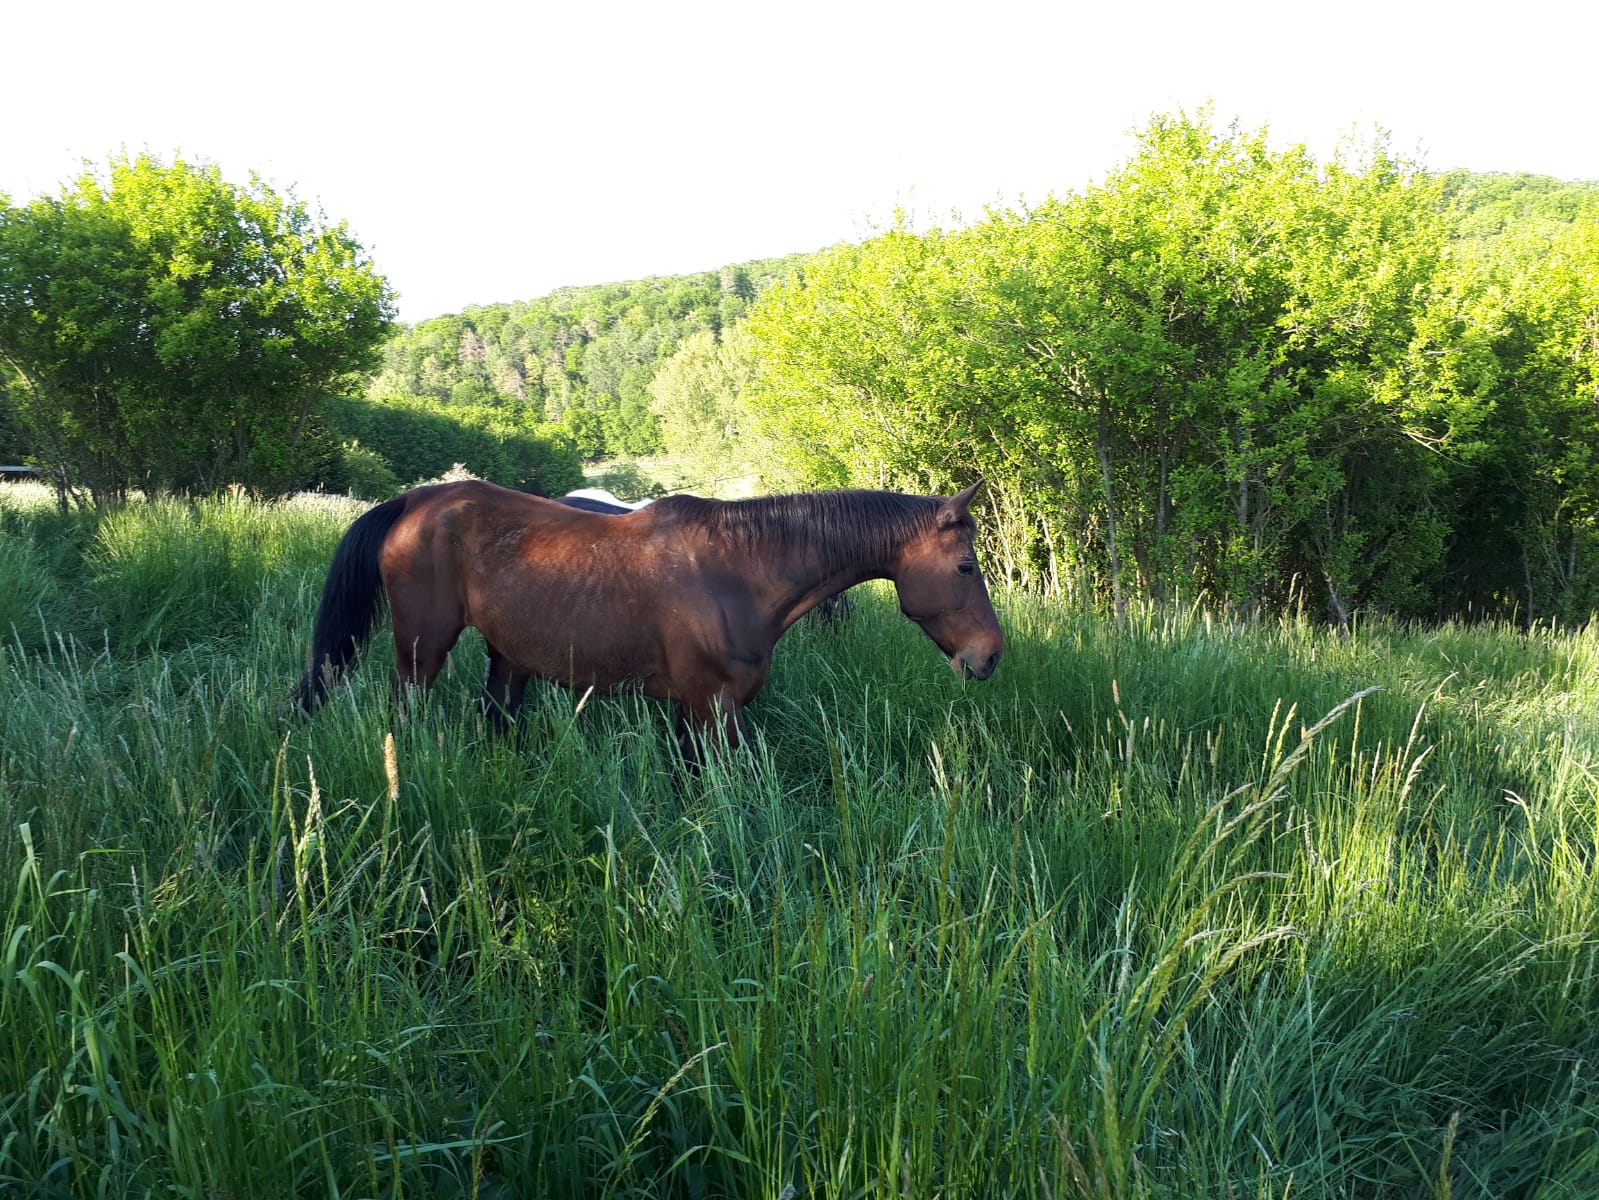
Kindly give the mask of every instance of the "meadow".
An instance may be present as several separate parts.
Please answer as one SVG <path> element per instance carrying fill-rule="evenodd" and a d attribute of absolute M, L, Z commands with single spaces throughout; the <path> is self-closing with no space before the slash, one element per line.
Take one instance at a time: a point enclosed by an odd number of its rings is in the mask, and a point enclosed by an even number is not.
<path fill-rule="evenodd" d="M 6 486 L 0 495 L 0 1194 L 17 1197 L 1043 1197 L 1590 1197 L 1599 1193 L 1599 631 L 1359 623 L 1348 638 L 1298 619 L 1229 619 L 1198 605 L 1137 609 L 1122 626 L 1072 598 L 995 590 L 1010 649 L 989 683 L 963 683 L 879 589 L 839 628 L 803 621 L 780 643 L 775 675 L 750 712 L 755 744 L 692 775 L 681 769 L 662 705 L 533 687 L 518 739 L 492 737 L 474 705 L 484 653 L 469 634 L 431 697 L 391 705 L 383 645 L 312 720 L 286 712 L 332 545 L 359 508 L 348 503 L 150 502 L 94 515 L 60 515 L 40 488 Z"/>

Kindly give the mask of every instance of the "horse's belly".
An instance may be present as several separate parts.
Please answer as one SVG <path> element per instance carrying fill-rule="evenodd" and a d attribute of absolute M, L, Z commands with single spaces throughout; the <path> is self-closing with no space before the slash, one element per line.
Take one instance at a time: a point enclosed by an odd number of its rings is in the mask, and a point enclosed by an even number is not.
<path fill-rule="evenodd" d="M 664 672 L 654 660 L 644 655 L 579 655 L 574 652 L 563 658 L 543 656 L 525 668 L 541 678 L 579 689 L 593 688 L 599 691 L 612 691 L 639 688 L 648 694 L 667 695 Z"/>
<path fill-rule="evenodd" d="M 547 680 L 574 687 L 607 690 L 641 686 L 647 693 L 665 695 L 665 667 L 658 635 L 637 619 L 611 618 L 591 607 L 583 618 L 551 605 L 515 624 L 499 620 L 473 621 L 489 643 L 518 669 Z"/>

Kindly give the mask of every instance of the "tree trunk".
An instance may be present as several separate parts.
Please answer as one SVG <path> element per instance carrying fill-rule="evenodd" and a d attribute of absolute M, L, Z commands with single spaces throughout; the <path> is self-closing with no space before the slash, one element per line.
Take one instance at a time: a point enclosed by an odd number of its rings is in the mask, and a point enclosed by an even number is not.
<path fill-rule="evenodd" d="M 1109 416 L 1107 400 L 1102 393 L 1098 398 L 1095 449 L 1100 471 L 1106 507 L 1107 544 L 1115 619 L 1119 628 L 1126 622 L 1126 602 L 1123 587 L 1116 500 L 1111 468 L 1109 445 Z"/>

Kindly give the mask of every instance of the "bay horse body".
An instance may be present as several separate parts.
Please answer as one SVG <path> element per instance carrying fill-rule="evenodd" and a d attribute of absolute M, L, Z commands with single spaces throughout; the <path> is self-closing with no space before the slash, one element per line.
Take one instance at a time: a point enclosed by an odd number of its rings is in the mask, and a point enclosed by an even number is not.
<path fill-rule="evenodd" d="M 892 579 L 904 614 L 922 628 L 961 674 L 985 679 L 995 670 L 1004 643 L 973 548 L 975 526 L 968 509 L 978 484 L 948 498 L 865 491 L 822 492 L 727 502 L 675 495 L 636 510 L 597 512 L 471 480 L 417 488 L 370 510 L 351 524 L 335 553 L 314 625 L 311 668 L 297 686 L 296 700 L 308 712 L 347 670 L 387 600 L 393 624 L 396 687 L 431 685 L 464 627 L 478 628 L 489 650 L 484 702 L 493 720 L 513 718 L 530 677 L 601 691 L 630 686 L 676 701 L 678 740 L 692 756 L 694 735 L 720 727 L 735 744 L 742 729 L 742 712 L 769 677 L 774 646 L 787 627 L 822 600 L 868 578 Z"/>
<path fill-rule="evenodd" d="M 607 490 L 595 488 L 584 488 L 554 498 L 561 504 L 591 512 L 619 515 L 645 507 L 654 502 L 650 499 L 634 502 L 623 501 Z M 813 618 L 828 626 L 837 627 L 853 613 L 854 599 L 845 591 L 825 597 L 811 610 Z"/>

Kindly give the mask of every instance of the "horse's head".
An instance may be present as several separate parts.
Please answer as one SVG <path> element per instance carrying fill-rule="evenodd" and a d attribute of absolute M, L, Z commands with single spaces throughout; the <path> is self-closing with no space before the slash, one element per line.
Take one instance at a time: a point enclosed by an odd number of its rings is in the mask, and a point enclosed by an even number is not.
<path fill-rule="evenodd" d="M 950 660 L 952 668 L 964 675 L 984 680 L 992 674 L 1003 652 L 1004 642 L 974 550 L 975 525 L 968 509 L 981 480 L 939 504 L 931 530 L 907 542 L 901 551 L 893 576 L 903 614 L 918 624 Z"/>

